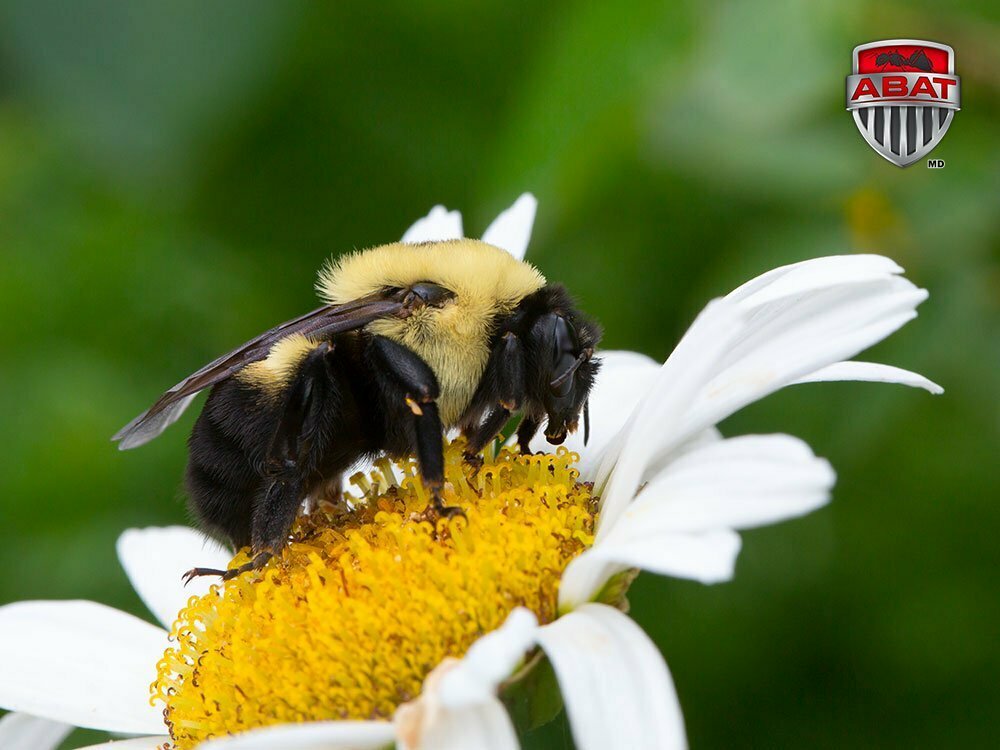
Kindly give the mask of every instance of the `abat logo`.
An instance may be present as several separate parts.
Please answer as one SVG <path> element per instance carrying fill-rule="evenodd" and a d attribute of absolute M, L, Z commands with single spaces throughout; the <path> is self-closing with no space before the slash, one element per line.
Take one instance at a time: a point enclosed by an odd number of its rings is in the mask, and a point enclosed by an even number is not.
<path fill-rule="evenodd" d="M 863 137 L 876 152 L 897 166 L 906 167 L 928 154 L 941 140 L 948 129 L 956 111 L 960 109 L 960 80 L 954 73 L 954 51 L 950 46 L 933 42 L 903 39 L 873 42 L 856 46 L 853 52 L 853 74 L 847 77 L 846 102 Z"/>

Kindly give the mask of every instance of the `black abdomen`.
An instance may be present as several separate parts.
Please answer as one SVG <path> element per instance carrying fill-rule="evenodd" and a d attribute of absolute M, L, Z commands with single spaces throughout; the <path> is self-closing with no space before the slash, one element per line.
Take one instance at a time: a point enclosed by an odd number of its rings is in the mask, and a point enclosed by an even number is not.
<path fill-rule="evenodd" d="M 189 439 L 189 458 L 185 480 L 191 513 L 209 534 L 230 542 L 236 549 L 256 542 L 252 534 L 255 507 L 261 504 L 280 466 L 275 466 L 273 444 L 286 416 L 291 386 L 278 387 L 272 394 L 235 376 L 223 381 L 213 387 Z M 317 410 L 306 418 L 308 426 L 299 439 L 309 459 L 298 462 L 303 498 L 328 481 L 339 481 L 340 474 L 361 458 L 395 446 L 386 436 L 385 421 L 369 370 L 362 354 L 364 341 L 355 336 L 341 336 L 327 366 L 316 362 L 311 366 L 328 367 L 323 376 L 313 374 L 309 392 L 318 399 L 309 409 Z M 397 448 L 396 453 L 409 452 L 409 444 Z M 299 368 L 309 366 L 307 358 Z M 293 382 L 302 372 L 290 377 Z"/>
<path fill-rule="evenodd" d="M 253 390 L 234 378 L 223 382 L 213 388 L 189 438 L 189 458 L 185 478 L 189 509 L 206 531 L 240 548 L 250 543 L 252 508 L 264 485 L 262 462 L 267 446 L 267 436 L 273 435 L 278 419 L 278 407 L 264 398 L 260 391 Z"/>

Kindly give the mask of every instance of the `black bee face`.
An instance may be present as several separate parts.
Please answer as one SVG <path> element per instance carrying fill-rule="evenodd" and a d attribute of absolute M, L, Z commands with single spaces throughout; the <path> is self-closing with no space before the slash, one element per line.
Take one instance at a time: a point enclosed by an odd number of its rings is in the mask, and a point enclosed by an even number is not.
<path fill-rule="evenodd" d="M 586 403 L 600 363 L 593 358 L 593 348 L 600 334 L 592 323 L 577 317 L 551 313 L 541 317 L 536 323 L 534 333 L 540 345 L 537 355 L 539 368 L 540 399 L 548 420 L 545 435 L 550 444 L 557 445 L 564 443 L 567 433 L 576 431 L 582 412 L 586 420 Z"/>

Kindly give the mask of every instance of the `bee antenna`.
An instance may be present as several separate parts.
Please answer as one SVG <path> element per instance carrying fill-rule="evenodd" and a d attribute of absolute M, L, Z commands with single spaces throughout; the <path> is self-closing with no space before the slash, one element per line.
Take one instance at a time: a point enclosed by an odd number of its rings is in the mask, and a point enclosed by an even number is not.
<path fill-rule="evenodd" d="M 584 446 L 588 445 L 590 429 L 589 408 L 589 398 L 585 401 L 583 410 L 584 428 Z"/>
<path fill-rule="evenodd" d="M 583 362 L 589 360 L 592 355 L 592 350 L 588 349 L 581 352 L 571 366 L 564 372 L 555 379 L 550 382 L 550 387 L 557 388 L 563 384 L 573 375 Z"/>

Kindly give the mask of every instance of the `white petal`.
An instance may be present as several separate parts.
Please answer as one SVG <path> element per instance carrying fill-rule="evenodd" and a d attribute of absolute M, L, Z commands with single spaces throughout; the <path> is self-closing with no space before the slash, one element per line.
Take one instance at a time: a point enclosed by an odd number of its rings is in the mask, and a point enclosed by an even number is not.
<path fill-rule="evenodd" d="M 827 461 L 816 457 L 805 442 L 787 435 L 754 436 L 750 435 L 704 444 L 678 458 L 645 486 L 607 537 L 653 535 L 665 532 L 698 532 L 722 528 L 745 529 L 773 523 L 806 514 L 826 504 L 836 476 Z"/>
<path fill-rule="evenodd" d="M 78 750 L 156 750 L 169 742 L 171 738 L 165 735 L 156 735 L 122 740 L 116 740 L 89 746 Z"/>
<path fill-rule="evenodd" d="M 198 750 L 310 750 L 377 750 L 391 745 L 396 738 L 392 723 L 381 721 L 331 721 L 271 726 L 198 744 Z"/>
<path fill-rule="evenodd" d="M 641 399 L 626 424 L 605 448 L 594 479 L 596 491 L 602 495 L 601 517 L 596 538 L 598 544 L 605 539 L 642 484 L 670 462 L 693 439 L 745 405 L 851 357 L 889 335 L 916 315 L 915 308 L 928 294 L 897 275 L 902 270 L 890 260 L 879 256 L 843 256 L 818 259 L 775 270 L 744 285 L 723 300 L 712 301 L 696 320 L 661 369 L 650 392 Z M 861 375 L 903 378 L 902 374 L 851 365 L 839 369 Z M 806 506 L 826 501 L 820 493 L 809 498 L 798 497 Z M 908 383 L 919 377 L 907 374 Z"/>
<path fill-rule="evenodd" d="M 826 504 L 836 476 L 827 462 L 815 457 L 804 441 L 784 435 L 742 437 L 716 441 L 705 441 L 675 457 L 663 472 L 653 478 L 596 545 L 568 565 L 560 586 L 560 606 L 563 611 L 596 596 L 611 576 L 631 567 L 711 583 L 731 579 L 740 544 L 737 536 L 729 529 L 750 528 L 802 515 Z"/>
<path fill-rule="evenodd" d="M 130 615 L 96 603 L 83 601 L 47 602 L 18 602 L 0 608 L 0 659 L 5 675 L 17 675 L 16 679 L 0 679 L 0 707 L 46 717 L 79 726 L 125 733 L 150 734 L 163 732 L 162 710 L 149 705 L 149 686 L 156 674 L 155 668 L 167 645 L 165 631 Z"/>
<path fill-rule="evenodd" d="M 539 641 L 552 664 L 559 682 L 576 746 L 580 750 L 669 750 L 686 747 L 685 731 L 680 706 L 668 669 L 656 647 L 637 624 L 616 609 L 600 604 L 587 604 L 540 629 Z"/>
<path fill-rule="evenodd" d="M 519 607 L 514 609 L 500 628 L 483 636 L 472 645 L 464 657 L 442 677 L 439 688 L 441 702 L 446 708 L 457 709 L 494 698 L 499 684 L 510 676 L 523 661 L 525 653 L 534 646 L 538 625 L 536 615 L 525 608 Z"/>
<path fill-rule="evenodd" d="M 389 459 L 382 453 L 373 458 L 366 456 L 361 457 L 342 474 L 342 490 L 358 498 L 364 494 L 363 484 L 359 485 L 354 483 L 351 479 L 360 472 L 364 477 L 363 481 L 372 484 L 370 477 L 371 473 L 376 470 L 385 476 L 387 471 L 398 484 L 406 478 L 398 464 Z M 447 441 L 451 441 L 461 434 L 458 430 L 453 431 L 449 430 L 446 435 Z"/>
<path fill-rule="evenodd" d="M 529 243 L 537 208 L 537 201 L 531 193 L 523 193 L 512 206 L 499 214 L 482 235 L 482 241 L 508 251 L 512 255 L 519 260 L 524 258 Z"/>
<path fill-rule="evenodd" d="M 409 750 L 461 750 L 465 748 L 514 749 L 518 747 L 515 731 L 504 707 L 497 697 L 497 690 L 500 683 L 511 675 L 524 660 L 525 653 L 535 645 L 538 629 L 537 618 L 531 611 L 519 606 L 514 609 L 500 628 L 483 636 L 473 645 L 462 659 L 447 659 L 435 668 L 425 680 L 419 698 L 398 708 L 395 718 L 400 747 Z"/>
<path fill-rule="evenodd" d="M 427 216 L 414 223 L 404 234 L 401 241 L 407 243 L 415 243 L 463 238 L 462 217 L 459 211 L 448 211 L 443 205 L 435 205 Z"/>
<path fill-rule="evenodd" d="M 838 285 L 804 294 L 787 296 L 762 305 L 750 306 L 741 303 L 737 306 L 748 314 L 748 324 L 727 356 L 727 365 L 740 360 L 777 336 L 802 335 L 811 345 L 824 344 L 822 340 L 817 341 L 817 333 L 826 332 L 842 336 L 892 316 L 913 312 L 918 304 L 927 298 L 927 292 L 916 287 L 906 279 L 896 276 L 888 276 L 882 279 Z"/>
<path fill-rule="evenodd" d="M 628 524 L 623 532 L 608 537 L 570 562 L 562 576 L 559 593 L 559 611 L 566 612 L 594 599 L 612 576 L 627 569 L 634 568 L 669 576 L 694 580 L 707 585 L 729 580 L 733 577 L 736 559 L 741 547 L 741 540 L 736 532 L 724 529 L 693 533 L 664 532 L 654 535 L 643 535 Z"/>
<path fill-rule="evenodd" d="M 927 295 L 904 279 L 892 278 L 884 281 L 868 282 L 817 292 L 807 297 L 768 305 L 755 311 L 736 342 L 725 353 L 720 371 L 705 385 L 677 428 L 682 435 L 690 434 L 720 421 L 744 406 L 826 366 L 851 357 L 886 337 L 915 316 L 915 308 Z"/>
<path fill-rule="evenodd" d="M 22 713 L 10 713 L 0 718 L 0 747 L 4 750 L 54 750 L 73 729 L 72 725 Z"/>
<path fill-rule="evenodd" d="M 839 381 L 862 381 L 900 384 L 924 389 L 933 394 L 940 394 L 944 392 L 941 386 L 918 374 L 901 368 L 880 364 L 856 361 L 846 361 L 830 365 L 794 381 L 794 384 Z"/>
<path fill-rule="evenodd" d="M 570 450 L 581 456 L 577 467 L 584 481 L 592 480 L 597 471 L 602 453 L 626 422 L 641 397 L 650 390 L 659 372 L 660 363 L 645 355 L 628 351 L 603 351 L 598 354 L 601 364 L 601 368 L 590 396 L 590 440 L 584 446 L 584 429 L 582 423 L 576 432 L 568 436 L 564 444 Z M 552 450 L 544 435 L 544 423 L 531 443 L 531 449 L 536 452 Z"/>
<path fill-rule="evenodd" d="M 653 457 L 648 464 L 644 476 L 647 480 L 656 476 L 679 457 L 702 447 L 707 444 L 716 442 L 723 439 L 721 432 L 713 426 L 705 429 L 680 444 L 668 454 Z"/>
<path fill-rule="evenodd" d="M 890 259 L 883 256 L 860 254 L 822 257 L 780 267 L 767 272 L 745 283 L 726 296 L 728 300 L 739 303 L 748 308 L 758 306 L 785 296 L 804 294 L 822 288 L 827 288 L 847 283 L 880 279 L 902 273 L 903 269 Z"/>
<path fill-rule="evenodd" d="M 597 354 L 601 361 L 601 373 L 608 371 L 614 372 L 625 371 L 632 369 L 647 369 L 651 367 L 656 369 L 660 368 L 661 363 L 646 354 L 629 350 L 600 350 Z"/>
<path fill-rule="evenodd" d="M 117 549 L 119 559 L 137 593 L 149 609 L 166 628 L 170 628 L 180 609 L 185 606 L 191 597 L 205 594 L 214 581 L 208 577 L 195 578 L 186 588 L 181 576 L 195 566 L 226 569 L 232 557 L 222 546 L 189 527 L 175 526 L 127 530 L 118 538 Z"/>
<path fill-rule="evenodd" d="M 658 372 L 652 388 L 642 397 L 623 428 L 605 450 L 595 477 L 595 488 L 602 496 L 601 512 L 597 536 L 598 541 L 614 523 L 635 494 L 651 461 L 659 454 L 666 453 L 694 434 L 681 432 L 676 426 L 682 422 L 692 402 L 718 367 L 720 359 L 731 343 L 744 329 L 745 317 L 734 305 L 723 300 L 715 300 L 708 305 L 697 318 Z"/>
<path fill-rule="evenodd" d="M 401 733 L 398 747 L 403 750 L 518 750 L 519 746 L 515 730 L 503 704 L 494 696 L 487 700 L 462 709 L 441 711 L 423 731 L 412 737 L 407 733 Z"/>
<path fill-rule="evenodd" d="M 718 334 L 703 322 L 709 307 L 695 322 L 664 367 L 653 393 L 641 402 L 636 411 L 650 411 L 647 404 L 669 401 L 677 390 L 678 371 L 698 366 L 704 380 L 694 394 L 688 393 L 688 408 L 660 426 L 658 435 L 648 417 L 643 418 L 643 468 L 662 460 L 677 446 L 751 402 L 826 367 L 846 359 L 881 340 L 915 316 L 915 308 L 928 294 L 896 275 L 902 270 L 890 260 L 879 256 L 840 256 L 813 260 L 773 270 L 733 291 L 724 301 L 742 311 L 745 316 L 734 322 L 723 350 L 713 363 L 704 356 Z M 615 449 L 607 452 L 595 481 L 600 488 L 617 461 L 626 440 L 622 437 L 612 443 Z M 627 485 L 643 478 L 632 465 Z M 616 491 L 628 488 L 618 485 Z"/>

